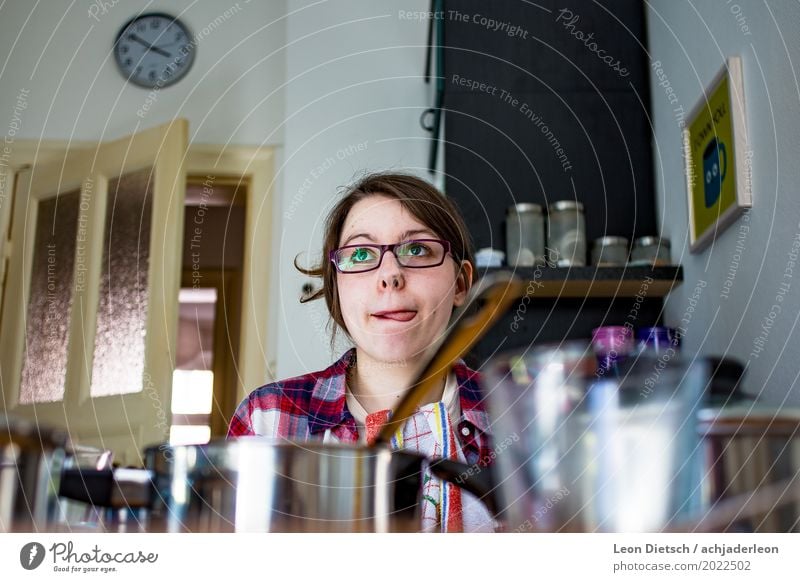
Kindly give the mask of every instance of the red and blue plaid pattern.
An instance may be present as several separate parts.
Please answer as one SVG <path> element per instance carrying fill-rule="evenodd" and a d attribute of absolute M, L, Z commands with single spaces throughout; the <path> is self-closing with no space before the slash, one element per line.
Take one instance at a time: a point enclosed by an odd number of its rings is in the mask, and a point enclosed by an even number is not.
<path fill-rule="evenodd" d="M 355 361 L 356 351 L 352 348 L 336 362 L 324 370 L 265 385 L 255 390 L 239 405 L 229 425 L 228 437 L 255 435 L 298 441 L 322 440 L 327 428 L 339 442 L 358 443 L 358 434 L 355 420 L 347 408 L 345 394 L 346 371 Z M 461 418 L 455 423 L 462 450 L 468 463 L 485 466 L 491 463 L 491 433 L 489 420 L 484 407 L 479 385 L 480 376 L 460 361 L 454 367 L 461 405 Z"/>

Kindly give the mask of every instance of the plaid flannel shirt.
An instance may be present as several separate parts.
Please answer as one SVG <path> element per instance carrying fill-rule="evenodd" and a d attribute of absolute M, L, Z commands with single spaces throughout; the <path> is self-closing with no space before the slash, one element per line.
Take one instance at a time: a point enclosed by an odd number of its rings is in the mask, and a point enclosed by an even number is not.
<path fill-rule="evenodd" d="M 255 390 L 239 405 L 229 425 L 228 437 L 255 435 L 298 441 L 322 440 L 327 428 L 341 442 L 358 443 L 358 432 L 355 420 L 346 405 L 345 386 L 347 368 L 355 362 L 355 349 L 351 349 L 336 362 L 324 370 L 265 385 Z M 467 462 L 471 464 L 489 465 L 492 459 L 490 422 L 484 408 L 479 386 L 479 375 L 459 360 L 454 367 L 461 405 L 461 417 L 454 424 L 457 428 L 457 435 Z"/>

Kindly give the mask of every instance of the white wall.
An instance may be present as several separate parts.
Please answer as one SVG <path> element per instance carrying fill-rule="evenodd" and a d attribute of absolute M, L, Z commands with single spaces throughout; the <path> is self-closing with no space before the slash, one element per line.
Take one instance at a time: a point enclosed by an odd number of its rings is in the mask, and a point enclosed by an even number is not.
<path fill-rule="evenodd" d="M 679 101 L 670 105 L 666 91 L 651 72 L 658 207 L 664 235 L 673 241 L 673 258 L 684 266 L 685 282 L 669 296 L 665 320 L 674 326 L 687 316 L 691 318 L 685 342 L 686 353 L 727 354 L 748 363 L 747 387 L 768 402 L 800 404 L 798 343 L 800 339 L 797 325 L 800 314 L 800 264 L 791 249 L 800 232 L 800 198 L 797 194 L 800 172 L 798 157 L 800 137 L 800 90 L 797 67 L 800 62 L 800 4 L 791 1 L 767 2 L 752 0 L 717 1 L 647 0 L 649 47 L 652 61 L 660 61 L 667 80 Z M 699 254 L 688 253 L 687 208 L 680 135 L 675 109 L 681 107 L 688 113 L 699 99 L 703 90 L 729 55 L 741 55 L 743 63 L 748 131 L 752 150 L 753 210 L 722 233 L 712 247 Z M 695 307 L 691 299 L 697 288 L 700 296 Z M 781 311 L 770 316 L 774 304 Z M 777 299 L 782 283 L 785 294 Z"/>
<path fill-rule="evenodd" d="M 279 170 L 283 193 L 280 214 L 283 220 L 278 251 L 280 285 L 277 375 L 283 377 L 320 369 L 339 357 L 344 343 L 331 352 L 324 301 L 299 305 L 302 284 L 310 279 L 295 271 L 291 261 L 300 252 L 303 265 L 319 260 L 322 241 L 322 225 L 327 212 L 337 200 L 337 189 L 367 171 L 392 169 L 412 171 L 427 178 L 428 134 L 418 126 L 421 112 L 432 103 L 431 89 L 423 83 L 427 21 L 399 19 L 399 10 L 428 10 L 428 1 L 357 0 L 330 2 L 312 7 L 309 0 L 290 0 L 287 33 L 287 70 L 285 142 L 285 165 Z"/>
<path fill-rule="evenodd" d="M 10 118 L 20 90 L 28 89 L 27 108 L 22 116 L 22 128 L 15 138 L 96 141 L 111 139 L 160 124 L 177 116 L 189 118 L 191 141 L 205 143 L 280 144 L 284 105 L 282 87 L 285 77 L 285 2 L 281 0 L 259 1 L 240 0 L 220 2 L 179 0 L 146 2 L 142 0 L 88 0 L 32 3 L 25 0 L 9 0 L 0 7 L 0 119 Z M 197 39 L 196 59 L 190 73 L 176 85 L 159 90 L 150 101 L 150 110 L 144 111 L 150 91 L 126 83 L 113 62 L 112 45 L 121 26 L 140 11 L 164 11 L 182 18 Z"/>

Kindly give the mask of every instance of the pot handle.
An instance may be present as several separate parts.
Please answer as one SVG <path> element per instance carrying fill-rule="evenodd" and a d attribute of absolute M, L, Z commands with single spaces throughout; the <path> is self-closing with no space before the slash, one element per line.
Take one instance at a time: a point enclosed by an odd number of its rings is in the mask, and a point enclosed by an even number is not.
<path fill-rule="evenodd" d="M 152 471 L 144 469 L 130 469 L 120 468 L 99 470 L 93 469 L 66 469 L 62 471 L 59 492 L 59 496 L 88 503 L 96 507 L 127 508 L 150 507 L 152 492 L 154 488 Z"/>
<path fill-rule="evenodd" d="M 496 519 L 499 515 L 494 483 L 491 468 L 478 465 L 470 465 L 444 458 L 440 458 L 429 461 L 429 470 L 436 477 L 464 489 L 482 501 Z"/>

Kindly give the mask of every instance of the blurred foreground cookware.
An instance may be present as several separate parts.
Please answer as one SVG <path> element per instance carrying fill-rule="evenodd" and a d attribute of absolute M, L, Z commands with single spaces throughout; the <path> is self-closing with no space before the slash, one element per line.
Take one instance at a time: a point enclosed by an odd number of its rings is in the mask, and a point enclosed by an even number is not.
<path fill-rule="evenodd" d="M 725 530 L 730 531 L 788 532 L 800 532 L 800 505 L 796 500 L 785 502 L 791 493 L 789 485 L 800 483 L 800 409 L 774 407 L 750 403 L 742 403 L 720 408 L 710 408 L 700 411 L 698 418 L 699 431 L 703 438 L 706 476 L 705 483 L 710 506 L 765 486 L 772 486 L 772 496 L 760 511 L 747 516 L 733 514 L 733 522 Z M 787 486 L 774 487 L 777 482 Z"/>
<path fill-rule="evenodd" d="M 418 531 L 420 526 L 419 498 L 422 476 L 429 461 L 420 455 L 378 447 L 282 442 L 260 437 L 245 437 L 233 440 L 214 442 L 204 445 L 150 447 L 145 452 L 147 470 L 138 470 L 139 483 L 131 482 L 131 474 L 121 476 L 118 471 L 87 472 L 65 471 L 61 495 L 83 498 L 98 505 L 149 509 L 148 532 L 363 532 Z M 472 480 L 466 487 L 479 497 L 489 492 L 486 488 L 471 488 Z M 460 466 L 458 473 L 468 470 L 468 466 Z"/>
<path fill-rule="evenodd" d="M 146 469 L 123 477 L 119 471 L 65 470 L 60 494 L 70 498 L 86 500 L 101 506 L 150 508 L 148 531 L 227 531 L 268 532 L 272 531 L 361 532 L 419 531 L 421 518 L 420 498 L 426 467 L 435 475 L 462 487 L 490 504 L 490 472 L 445 459 L 430 460 L 413 453 L 391 450 L 384 440 L 372 446 L 279 442 L 258 436 L 193 446 L 159 446 L 146 450 Z M 485 278 L 471 294 L 456 323 L 436 349 L 432 358 L 419 372 L 407 394 L 395 411 L 390 428 L 402 423 L 432 388 L 432 383 L 489 328 L 491 324 L 522 291 L 522 283 L 500 274 Z M 467 316 L 467 310 L 475 302 L 483 303 L 477 315 Z"/>
<path fill-rule="evenodd" d="M 58 529 L 62 531 L 100 531 L 112 528 L 116 530 L 111 524 L 114 520 L 114 516 L 102 508 L 96 507 L 89 503 L 63 498 L 59 502 Z M 68 443 L 66 447 L 66 453 L 63 465 L 64 470 L 83 468 L 87 469 L 108 470 L 112 469 L 113 452 L 109 450 L 83 445 Z"/>
<path fill-rule="evenodd" d="M 58 500 L 59 478 L 65 453 L 64 446 L 67 440 L 66 432 L 43 429 L 30 422 L 0 414 L 0 532 L 14 532 L 45 531 L 58 518 Z"/>
<path fill-rule="evenodd" d="M 492 418 L 496 442 L 513 443 L 497 454 L 497 474 L 502 476 L 499 487 L 502 518 L 509 531 L 625 532 L 660 531 L 674 522 L 694 517 L 702 507 L 700 444 L 694 421 L 707 377 L 706 366 L 640 355 L 618 378 L 597 378 L 594 355 L 586 343 L 571 343 L 497 357 L 488 368 L 485 392 Z"/>

